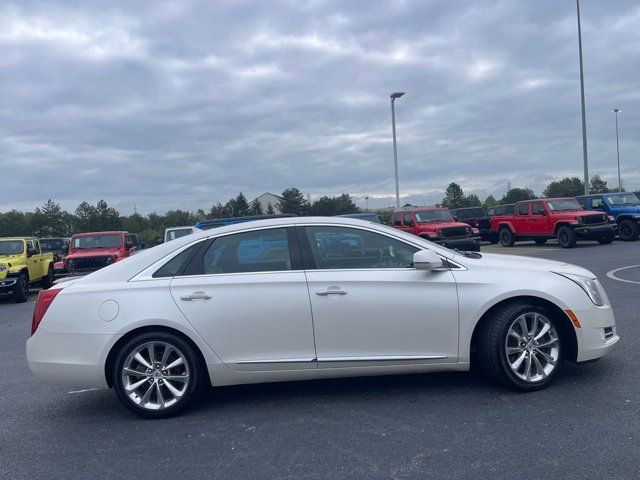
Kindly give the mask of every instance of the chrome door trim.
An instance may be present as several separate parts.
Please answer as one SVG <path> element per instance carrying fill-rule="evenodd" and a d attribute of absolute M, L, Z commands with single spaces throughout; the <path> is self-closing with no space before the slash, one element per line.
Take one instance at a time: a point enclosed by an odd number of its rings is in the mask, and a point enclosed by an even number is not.
<path fill-rule="evenodd" d="M 276 364 L 283 363 L 305 363 L 314 362 L 318 359 L 314 358 L 293 358 L 289 359 L 270 359 L 250 360 L 238 361 L 233 363 L 240 364 L 268 364 L 272 363 Z"/>
<path fill-rule="evenodd" d="M 445 359 L 449 357 L 443 355 L 427 356 L 414 356 L 399 355 L 395 356 L 372 356 L 350 357 L 326 357 L 317 359 L 318 363 L 327 362 L 369 362 L 380 361 L 384 362 L 389 361 L 404 361 L 427 360 Z"/>

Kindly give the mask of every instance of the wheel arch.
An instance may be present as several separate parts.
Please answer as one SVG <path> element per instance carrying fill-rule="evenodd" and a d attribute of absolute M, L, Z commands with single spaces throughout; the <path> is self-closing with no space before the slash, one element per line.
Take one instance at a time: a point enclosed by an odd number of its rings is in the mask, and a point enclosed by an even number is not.
<path fill-rule="evenodd" d="M 556 224 L 554 226 L 554 236 L 556 235 L 560 227 L 566 226 L 570 228 L 574 228 L 573 227 L 569 222 L 563 221 L 559 221 L 561 222 L 556 222 Z"/>
<path fill-rule="evenodd" d="M 485 325 L 490 322 L 495 312 L 508 305 L 519 303 L 525 303 L 546 308 L 553 312 L 554 318 L 558 321 L 561 332 L 562 347 L 566 353 L 565 359 L 575 362 L 577 358 L 578 349 L 577 336 L 571 320 L 563 309 L 551 301 L 540 297 L 524 295 L 504 299 L 493 305 L 485 311 L 476 324 L 473 331 L 470 344 L 470 356 L 472 367 L 475 359 L 480 333 Z"/>
<path fill-rule="evenodd" d="M 107 384 L 111 389 L 113 386 L 113 380 L 112 376 L 114 363 L 119 349 L 128 341 L 132 338 L 138 335 L 149 332 L 163 332 L 172 334 L 178 336 L 192 347 L 196 353 L 204 373 L 207 378 L 209 374 L 205 358 L 200 348 L 189 336 L 177 329 L 170 327 L 158 325 L 147 325 L 133 329 L 122 336 L 110 349 L 105 361 L 104 373 Z"/>
<path fill-rule="evenodd" d="M 504 228 L 508 228 L 511 232 L 513 234 L 515 234 L 515 230 L 512 225 L 511 222 L 500 222 L 498 225 L 497 229 L 498 233 Z"/>

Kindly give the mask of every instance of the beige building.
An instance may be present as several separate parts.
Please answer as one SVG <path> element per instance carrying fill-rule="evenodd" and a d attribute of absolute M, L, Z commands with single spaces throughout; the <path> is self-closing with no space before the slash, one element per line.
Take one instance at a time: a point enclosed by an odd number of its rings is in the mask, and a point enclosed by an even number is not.
<path fill-rule="evenodd" d="M 281 202 L 281 197 L 276 195 L 266 192 L 261 195 L 257 197 L 254 201 L 258 201 L 262 208 L 264 214 L 267 214 L 268 207 L 271 205 L 273 209 L 275 214 L 280 214 L 279 205 L 280 200 Z"/>

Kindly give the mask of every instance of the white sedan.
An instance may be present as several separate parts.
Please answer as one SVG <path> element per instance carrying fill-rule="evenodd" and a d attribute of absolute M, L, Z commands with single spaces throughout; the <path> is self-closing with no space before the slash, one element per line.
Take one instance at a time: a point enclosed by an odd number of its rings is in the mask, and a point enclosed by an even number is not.
<path fill-rule="evenodd" d="M 213 230 L 197 232 L 153 248 L 77 280 L 71 280 L 39 293 L 26 353 L 32 372 L 45 382 L 83 387 L 112 387 L 125 406 L 147 417 L 163 417 L 175 414 L 194 401 L 203 387 L 236 384 L 364 375 L 467 370 L 474 361 L 495 381 L 518 390 L 534 390 L 546 386 L 558 373 L 563 361 L 584 362 L 599 359 L 618 342 L 613 312 L 603 288 L 590 271 L 568 264 L 524 257 L 452 251 L 390 227 L 348 218 L 280 218 L 233 225 Z"/>

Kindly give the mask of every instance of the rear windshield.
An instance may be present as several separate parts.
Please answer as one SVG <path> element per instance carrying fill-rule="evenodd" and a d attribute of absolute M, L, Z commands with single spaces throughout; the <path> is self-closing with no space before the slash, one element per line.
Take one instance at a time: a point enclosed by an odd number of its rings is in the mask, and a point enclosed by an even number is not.
<path fill-rule="evenodd" d="M 484 217 L 485 214 L 482 208 L 475 208 L 471 209 L 466 209 L 462 210 L 454 211 L 454 214 L 460 219 L 468 219 Z"/>
<path fill-rule="evenodd" d="M 167 232 L 166 236 L 165 241 L 175 240 L 176 239 L 190 234 L 193 232 L 193 228 L 190 227 L 188 228 L 171 230 Z"/>
<path fill-rule="evenodd" d="M 121 236 L 116 234 L 111 234 L 109 235 L 100 235 L 80 236 L 72 239 L 72 245 L 73 249 L 82 249 L 105 248 L 111 248 L 120 247 L 122 244 Z"/>
<path fill-rule="evenodd" d="M 64 241 L 61 239 L 40 239 L 41 251 L 47 252 L 60 251 L 64 245 Z"/>
<path fill-rule="evenodd" d="M 578 202 L 574 199 L 565 199 L 561 200 L 550 201 L 546 203 L 550 211 L 562 211 L 577 210 L 581 210 L 582 208 Z"/>
<path fill-rule="evenodd" d="M 430 211 L 425 211 L 415 212 L 414 215 L 417 222 L 422 223 L 436 222 L 443 221 L 447 221 L 452 220 L 452 214 L 447 210 L 434 210 Z"/>
<path fill-rule="evenodd" d="M 19 240 L 14 241 L 0 241 L 0 255 L 22 254 L 24 250 L 24 243 Z"/>

